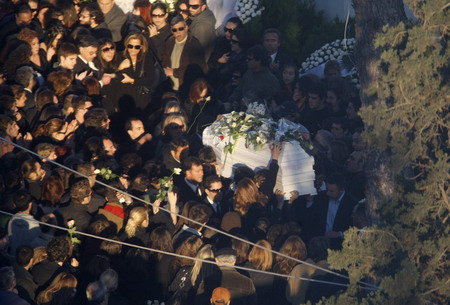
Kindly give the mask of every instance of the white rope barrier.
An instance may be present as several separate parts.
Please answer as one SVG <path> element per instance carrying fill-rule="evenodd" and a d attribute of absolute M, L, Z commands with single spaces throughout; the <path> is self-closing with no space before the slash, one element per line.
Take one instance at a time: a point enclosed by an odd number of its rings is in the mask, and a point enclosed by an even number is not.
<path fill-rule="evenodd" d="M 22 219 L 26 221 L 31 221 L 39 224 L 66 231 L 72 234 L 77 234 L 89 237 L 122 245 L 152 252 L 159 253 L 171 256 L 178 257 L 210 264 L 219 266 L 227 266 L 227 265 L 195 257 L 191 257 L 175 253 L 165 251 L 137 245 L 117 240 L 107 238 L 75 230 L 70 229 L 56 225 L 43 222 L 33 219 L 26 218 L 18 214 L 14 214 L 0 210 L 0 214 L 2 214 L 17 218 Z M 289 275 L 286 275 L 278 273 L 239 266 L 232 266 L 233 268 L 247 271 L 276 276 L 286 278 L 290 278 L 303 280 L 308 281 L 334 285 L 345 287 L 350 286 L 347 284 L 319 280 Z M 364 289 L 368 289 L 370 288 L 362 287 Z"/>
<path fill-rule="evenodd" d="M 272 249 L 269 249 L 257 244 L 233 235 L 221 230 L 204 224 L 191 219 L 187 217 L 177 213 L 165 208 L 158 206 L 159 209 L 168 213 L 173 214 L 180 218 L 190 221 L 193 223 L 200 225 L 211 230 L 229 237 L 251 245 L 258 248 L 271 252 L 271 253 L 294 261 L 311 267 L 322 271 L 328 273 L 332 274 L 350 281 L 349 277 L 322 267 L 313 264 L 305 261 L 288 256 Z M 77 175 L 88 179 L 92 179 L 92 177 L 89 177 L 79 172 L 57 162 L 48 159 L 24 147 L 6 139 L 0 136 L 0 140 L 4 141 L 39 158 L 55 165 L 73 173 Z M 151 206 L 154 206 L 154 204 L 150 202 L 135 196 L 127 193 L 122 190 L 118 189 L 98 180 L 94 179 L 95 183 L 111 189 L 124 195 L 128 196 L 133 199 Z M 378 287 L 376 286 L 365 282 L 359 281 L 357 283 L 371 288 L 377 291 Z"/>

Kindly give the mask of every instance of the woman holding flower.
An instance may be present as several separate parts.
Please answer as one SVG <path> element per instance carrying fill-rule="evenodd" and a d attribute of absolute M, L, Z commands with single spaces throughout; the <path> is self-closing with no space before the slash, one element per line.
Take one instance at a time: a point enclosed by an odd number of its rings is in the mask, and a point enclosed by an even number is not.
<path fill-rule="evenodd" d="M 189 127 L 187 133 L 195 133 L 197 128 L 198 121 L 202 116 L 209 115 L 214 116 L 218 114 L 218 105 L 213 106 L 211 99 L 209 95 L 211 90 L 209 85 L 207 81 L 203 79 L 197 79 L 191 84 L 188 97 L 182 105 L 182 111 L 186 114 Z"/>

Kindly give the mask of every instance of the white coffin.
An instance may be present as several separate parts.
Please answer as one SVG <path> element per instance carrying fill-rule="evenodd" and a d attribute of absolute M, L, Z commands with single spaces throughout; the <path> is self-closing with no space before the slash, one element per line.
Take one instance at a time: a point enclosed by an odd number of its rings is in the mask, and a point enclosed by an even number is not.
<path fill-rule="evenodd" d="M 280 168 L 278 174 L 276 187 L 286 193 L 286 199 L 290 198 L 290 192 L 296 190 L 302 195 L 310 194 L 313 195 L 317 193 L 314 184 L 315 176 L 313 168 L 314 162 L 314 158 L 306 153 L 300 145 L 295 142 L 284 142 L 281 154 L 278 161 Z M 218 161 L 222 166 L 222 176 L 229 178 L 233 176 L 235 167 L 244 164 L 254 170 L 262 168 L 267 168 L 271 157 L 271 151 L 267 145 L 256 151 L 251 147 L 245 148 L 245 138 L 239 138 L 235 149 L 232 154 L 228 154 L 225 159 L 224 147 L 228 142 L 230 138 L 226 137 L 222 140 L 218 137 L 211 134 L 211 126 L 204 130 L 203 137 L 203 144 L 211 146 L 216 154 Z"/>

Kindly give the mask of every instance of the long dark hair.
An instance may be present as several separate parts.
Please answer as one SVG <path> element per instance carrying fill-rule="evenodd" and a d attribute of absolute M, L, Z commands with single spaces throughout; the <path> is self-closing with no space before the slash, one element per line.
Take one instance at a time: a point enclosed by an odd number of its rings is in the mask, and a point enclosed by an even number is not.
<path fill-rule="evenodd" d="M 102 38 L 100 39 L 99 40 L 99 45 L 96 59 L 98 60 L 100 68 L 105 72 L 109 73 L 110 72 L 116 72 L 119 65 L 118 54 L 116 46 L 114 42 L 109 38 Z M 115 47 L 115 55 L 111 62 L 106 62 L 101 56 L 103 47 L 108 46 L 109 45 Z"/>

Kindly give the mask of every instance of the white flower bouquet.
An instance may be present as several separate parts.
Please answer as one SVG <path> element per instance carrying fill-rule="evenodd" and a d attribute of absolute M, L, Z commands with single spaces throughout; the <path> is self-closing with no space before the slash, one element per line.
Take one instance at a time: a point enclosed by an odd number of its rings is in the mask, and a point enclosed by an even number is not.
<path fill-rule="evenodd" d="M 304 139 L 304 134 L 309 134 L 308 130 L 301 125 L 293 123 L 282 118 L 278 123 L 271 118 L 266 117 L 266 106 L 255 101 L 248 106 L 247 112 L 232 112 L 228 114 L 224 114 L 221 119 L 216 121 L 211 125 L 212 135 L 217 137 L 221 141 L 226 141 L 227 143 L 224 148 L 224 153 L 233 153 L 239 138 L 245 138 L 245 147 L 253 146 L 253 150 L 258 150 L 265 146 L 277 141 L 283 141 L 285 142 L 296 141 L 307 151 L 311 149 L 309 142 Z"/>
<path fill-rule="evenodd" d="M 225 177 L 232 177 L 235 168 L 244 164 L 254 170 L 266 167 L 271 155 L 270 148 L 271 144 L 278 141 L 283 142 L 283 149 L 279 159 L 279 169 L 277 177 L 276 188 L 282 190 L 288 194 L 292 191 L 298 191 L 301 195 L 308 194 L 316 194 L 314 183 L 315 178 L 314 169 L 314 157 L 309 154 L 310 147 L 309 142 L 305 140 L 309 134 L 308 130 L 301 125 L 282 119 L 277 122 L 265 116 L 267 112 L 264 104 L 254 102 L 248 106 L 247 112 L 234 112 L 224 115 L 218 120 L 203 130 L 203 144 L 212 146 L 218 161 L 222 166 L 221 174 Z"/>
<path fill-rule="evenodd" d="M 236 3 L 235 10 L 237 15 L 242 21 L 245 25 L 247 23 L 257 16 L 261 15 L 264 9 L 265 8 L 261 5 L 260 0 L 238 0 Z"/>
<path fill-rule="evenodd" d="M 301 65 L 299 72 L 301 74 L 303 74 L 318 66 L 326 63 L 331 60 L 341 61 L 347 56 L 352 56 L 354 51 L 355 41 L 354 37 L 349 39 L 336 40 L 326 44 L 319 49 L 312 53 Z M 355 66 L 350 71 L 349 75 L 350 75 L 352 83 L 359 89 L 359 81 L 358 72 Z"/>

